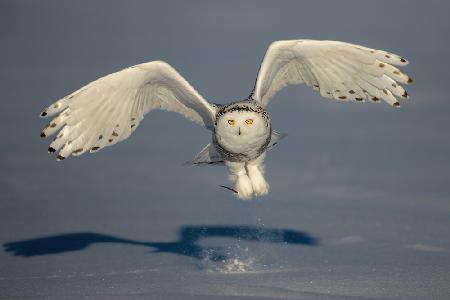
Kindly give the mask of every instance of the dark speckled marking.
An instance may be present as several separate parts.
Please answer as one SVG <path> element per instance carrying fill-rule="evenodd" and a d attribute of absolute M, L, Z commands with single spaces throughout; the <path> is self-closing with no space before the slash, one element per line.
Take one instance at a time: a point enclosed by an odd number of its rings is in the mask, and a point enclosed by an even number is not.
<path fill-rule="evenodd" d="M 254 112 L 261 115 L 263 117 L 266 122 L 266 126 L 269 126 L 269 118 L 267 113 L 264 108 L 263 108 L 258 105 L 254 107 L 245 105 L 246 104 L 240 105 L 235 105 L 235 103 L 230 103 L 232 104 L 224 106 L 216 113 L 215 125 L 217 125 L 217 122 L 220 117 L 225 114 L 228 113 L 236 111 L 249 111 Z"/>
<path fill-rule="evenodd" d="M 354 94 L 356 92 L 354 90 L 350 90 L 349 92 L 350 94 Z"/>
<path fill-rule="evenodd" d="M 348 97 L 344 96 L 341 96 L 337 98 L 341 99 L 346 99 Z"/>
<path fill-rule="evenodd" d="M 74 151 L 72 152 L 75 154 L 77 154 L 83 151 L 83 148 L 79 148 Z"/>
<path fill-rule="evenodd" d="M 91 149 L 92 151 L 96 151 L 101 148 L 99 147 L 95 146 L 97 147 L 92 147 Z"/>
<path fill-rule="evenodd" d="M 379 66 L 381 68 L 383 68 L 385 65 L 382 63 L 380 63 Z"/>

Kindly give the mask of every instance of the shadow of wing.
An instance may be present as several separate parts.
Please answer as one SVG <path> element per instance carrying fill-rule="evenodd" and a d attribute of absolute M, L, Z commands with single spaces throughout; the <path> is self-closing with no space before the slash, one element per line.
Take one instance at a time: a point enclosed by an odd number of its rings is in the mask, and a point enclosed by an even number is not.
<path fill-rule="evenodd" d="M 30 257 L 31 256 L 51 254 L 55 254 L 72 251 L 76 251 L 84 249 L 92 244 L 103 242 L 117 243 L 118 242 L 127 242 L 125 240 L 106 235 L 93 233 L 72 233 L 70 234 L 66 234 L 32 239 L 7 243 L 3 245 L 5 251 L 9 252 L 16 256 Z"/>

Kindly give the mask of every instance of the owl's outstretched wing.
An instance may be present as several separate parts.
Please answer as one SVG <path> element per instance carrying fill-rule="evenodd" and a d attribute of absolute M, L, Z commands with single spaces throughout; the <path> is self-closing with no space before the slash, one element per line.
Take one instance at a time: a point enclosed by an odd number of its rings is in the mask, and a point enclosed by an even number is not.
<path fill-rule="evenodd" d="M 137 65 L 108 75 L 90 83 L 71 94 L 57 101 L 42 112 L 41 117 L 49 116 L 59 113 L 41 133 L 41 137 L 46 137 L 58 132 L 56 138 L 50 145 L 49 152 L 59 151 L 58 159 L 62 160 L 70 155 L 81 155 L 87 151 L 94 152 L 128 138 L 149 111 L 159 109 L 178 113 L 198 124 L 212 130 L 215 113 L 215 107 L 208 103 L 192 86 L 167 63 L 160 61 L 154 61 Z"/>
<path fill-rule="evenodd" d="M 336 41 L 294 40 L 272 42 L 263 59 L 251 97 L 263 106 L 267 106 L 273 96 L 286 85 L 304 83 L 316 90 L 324 97 L 345 101 L 350 100 L 363 102 L 367 98 L 376 102 L 382 99 L 391 105 L 398 107 L 400 104 L 396 97 L 403 99 L 408 98 L 408 94 L 399 83 L 411 83 L 413 79 L 392 65 L 404 66 L 408 64 L 407 60 L 397 55 L 384 51 L 372 49 L 358 45 Z"/>

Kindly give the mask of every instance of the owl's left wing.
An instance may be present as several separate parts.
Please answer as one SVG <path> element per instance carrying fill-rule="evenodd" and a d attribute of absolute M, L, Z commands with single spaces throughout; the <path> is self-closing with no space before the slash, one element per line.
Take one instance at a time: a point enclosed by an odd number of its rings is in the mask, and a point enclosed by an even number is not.
<path fill-rule="evenodd" d="M 380 50 L 371 49 L 363 46 L 336 41 L 298 40 L 274 41 L 269 47 L 263 59 L 251 97 L 265 107 L 276 93 L 287 85 L 304 83 L 316 90 L 324 97 L 343 101 L 352 100 L 361 102 L 368 98 L 376 102 L 382 99 L 391 105 L 396 107 L 400 105 L 396 97 L 403 99 L 408 98 L 408 94 L 399 83 L 411 83 L 413 79 L 392 65 L 404 66 L 408 64 L 407 60 L 397 55 Z"/>
<path fill-rule="evenodd" d="M 160 61 L 153 61 L 132 67 L 113 73 L 94 81 L 71 94 L 59 100 L 44 110 L 40 116 L 44 117 L 59 113 L 41 133 L 41 137 L 46 137 L 58 132 L 56 138 L 50 145 L 49 152 L 59 151 L 58 159 L 62 160 L 70 155 L 81 155 L 87 151 L 95 152 L 105 147 L 113 145 L 128 138 L 137 127 L 147 113 L 155 109 L 159 109 L 178 113 L 190 120 L 211 130 L 214 125 L 215 107 L 209 103 L 175 70 L 167 63 Z"/>

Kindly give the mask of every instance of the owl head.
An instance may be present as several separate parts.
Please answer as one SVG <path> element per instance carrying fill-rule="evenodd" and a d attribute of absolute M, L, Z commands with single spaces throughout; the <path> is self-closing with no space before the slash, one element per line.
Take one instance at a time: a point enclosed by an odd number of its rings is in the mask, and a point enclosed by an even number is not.
<path fill-rule="evenodd" d="M 237 105 L 229 106 L 218 113 L 216 121 L 216 126 L 215 131 L 218 142 L 230 150 L 236 151 L 238 152 L 242 150 L 241 148 L 246 147 L 246 145 L 263 143 L 270 132 L 270 121 L 264 109 L 256 105 L 243 105 L 242 103 Z"/>

